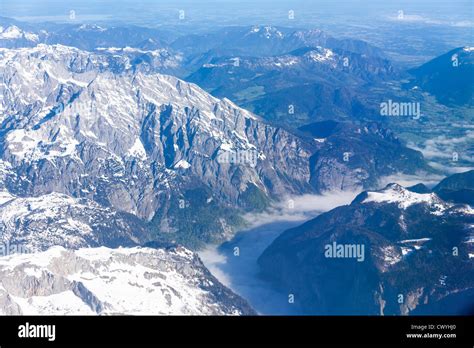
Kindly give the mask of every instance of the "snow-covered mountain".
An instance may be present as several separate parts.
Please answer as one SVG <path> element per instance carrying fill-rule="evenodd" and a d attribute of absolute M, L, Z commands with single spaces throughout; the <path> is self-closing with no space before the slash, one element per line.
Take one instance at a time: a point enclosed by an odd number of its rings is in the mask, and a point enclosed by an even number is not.
<path fill-rule="evenodd" d="M 0 50 L 0 69 L 2 76 L 0 108 L 1 136 L 3 159 L 14 167 L 15 177 L 9 177 L 9 187 L 14 194 L 37 195 L 56 191 L 79 197 L 86 197 L 149 220 L 170 198 L 173 193 L 182 194 L 183 189 L 204 185 L 213 188 L 213 194 L 220 199 L 235 205 L 250 185 L 267 195 L 310 190 L 307 161 L 312 148 L 291 133 L 263 124 L 257 117 L 226 100 L 216 99 L 196 86 L 170 76 L 126 70 L 120 73 L 109 71 L 106 57 L 94 55 L 70 47 L 38 45 L 35 49 Z"/>
<path fill-rule="evenodd" d="M 34 46 L 40 42 L 40 40 L 44 38 L 44 33 L 40 34 L 22 29 L 15 25 L 3 25 L 0 21 L 0 47 L 6 47 L 10 48 L 19 47 L 25 47 Z"/>
<path fill-rule="evenodd" d="M 339 190 L 373 189 L 381 176 L 431 171 L 420 152 L 407 148 L 397 136 L 379 123 L 378 96 L 390 96 L 389 79 L 399 74 L 379 49 L 359 40 L 335 39 L 322 31 L 261 26 L 222 28 L 213 33 L 173 34 L 160 29 L 47 23 L 27 25 L 0 17 L 0 314 L 255 314 L 246 302 L 223 286 L 210 274 L 193 251 L 208 243 L 218 243 L 229 238 L 245 212 L 263 211 L 271 202 L 302 194 Z M 295 297 L 304 314 L 409 314 L 430 306 L 474 287 L 472 271 L 474 214 L 471 206 L 457 203 L 472 203 L 472 174 L 444 181 L 432 191 L 424 187 L 409 190 L 393 183 L 382 190 L 362 192 L 349 206 L 339 207 L 281 235 L 260 257 L 263 274 Z M 356 259 L 324 256 L 325 247 L 340 244 L 366 248 Z M 414 72 L 423 89 L 437 79 L 436 60 Z M 472 50 L 465 48 L 451 52 L 466 60 Z M 375 105 L 375 117 L 367 107 L 368 102 Z M 453 58 L 446 54 L 441 63 L 451 63 Z M 174 76 L 189 76 L 186 82 Z"/>
<path fill-rule="evenodd" d="M 138 248 L 129 248 L 109 249 L 104 247 L 96 248 L 85 248 L 74 251 L 58 247 L 54 247 L 42 253 L 15 255 L 0 257 L 0 314 L 5 315 L 168 315 L 250 315 L 255 313 L 245 301 L 220 284 L 203 265 L 196 254 L 182 247 L 176 247 L 164 249 Z"/>
<path fill-rule="evenodd" d="M 85 198 L 76 198 L 55 192 L 33 197 L 17 197 L 6 190 L 4 178 L 11 174 L 12 167 L 0 160 L 0 315 L 61 315 L 109 315 L 113 314 L 198 315 L 243 315 L 256 314 L 246 302 L 219 283 L 204 266 L 196 254 L 183 247 L 159 242 L 160 237 L 155 234 L 146 222 L 131 214 L 117 211 L 111 207 L 104 207 L 93 201 Z M 138 245 L 148 245 L 139 249 Z"/>
<path fill-rule="evenodd" d="M 285 291 L 293 293 L 302 314 L 326 314 L 403 315 L 420 313 L 429 314 L 463 314 L 472 304 L 472 290 L 474 286 L 474 210 L 471 206 L 444 201 L 434 192 L 419 193 L 411 191 L 397 184 L 391 184 L 381 190 L 364 192 L 357 196 L 350 205 L 338 207 L 280 235 L 265 251 L 259 259 L 263 275 L 275 282 Z"/>
<path fill-rule="evenodd" d="M 102 207 L 98 203 L 84 198 L 80 199 L 57 193 L 52 193 L 34 197 L 16 197 L 4 191 L 0 193 L 0 244 L 5 245 L 13 245 L 17 248 L 31 252 L 43 251 L 55 245 L 73 249 L 103 246 L 113 247 L 124 246 L 134 246 L 142 244 L 150 240 L 151 233 L 145 222 L 133 215 L 116 211 L 110 207 Z"/>
<path fill-rule="evenodd" d="M 119 71 L 130 70 L 139 71 L 147 73 L 157 73 L 169 74 L 177 76 L 181 75 L 183 56 L 179 53 L 166 48 L 154 48 L 151 38 L 137 48 L 128 46 L 122 47 L 97 47 L 92 51 L 102 55 L 106 55 L 108 62 L 107 66 L 109 70 Z"/>
<path fill-rule="evenodd" d="M 297 135 L 266 123 L 257 116 L 237 106 L 227 99 L 217 99 L 194 84 L 185 82 L 174 77 L 128 67 L 116 68 L 121 55 L 92 53 L 65 46 L 40 44 L 33 48 L 15 49 L 0 49 L 0 137 L 1 159 L 9 169 L 4 176 L 4 186 L 12 195 L 24 197 L 39 196 L 57 192 L 78 198 L 87 198 L 105 206 L 133 214 L 147 221 L 153 220 L 156 230 L 185 243 L 190 239 L 210 242 L 222 240 L 229 229 L 230 216 L 237 213 L 236 209 L 260 209 L 273 199 L 280 199 L 288 195 L 372 185 L 377 179 L 375 171 L 362 169 L 343 159 L 344 149 L 306 136 Z M 421 157 L 414 151 L 404 149 L 397 139 L 382 137 L 403 153 L 412 152 L 394 163 L 380 163 L 389 172 L 403 172 L 413 167 L 412 159 Z M 318 179 L 321 170 L 313 167 L 311 158 L 316 153 L 318 162 L 330 155 L 332 165 L 324 170 L 324 175 L 330 174 L 334 180 L 321 186 Z M 189 230 L 188 219 L 203 227 L 199 233 L 188 231 L 184 240 L 180 240 L 183 228 Z M 219 214 L 226 215 L 226 221 L 219 220 Z M 361 166 L 373 166 L 362 161 Z M 363 152 L 375 150 L 370 147 Z"/>

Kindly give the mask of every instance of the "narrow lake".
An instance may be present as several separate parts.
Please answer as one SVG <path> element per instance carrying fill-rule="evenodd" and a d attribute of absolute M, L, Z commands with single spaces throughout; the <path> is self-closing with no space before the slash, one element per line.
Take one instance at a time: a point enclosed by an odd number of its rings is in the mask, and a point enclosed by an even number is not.
<path fill-rule="evenodd" d="M 258 313 L 269 315 L 299 315 L 297 304 L 289 304 L 289 294 L 278 291 L 271 283 L 263 280 L 259 277 L 259 267 L 256 260 L 270 244 L 284 231 L 315 217 L 321 213 L 340 205 L 350 203 L 357 193 L 350 192 L 348 193 L 340 193 L 328 196 L 308 196 L 297 198 L 291 203 L 292 209 L 284 206 L 277 207 L 268 213 L 247 217 L 247 219 L 254 227 L 238 232 L 233 239 L 219 246 L 209 246 L 199 253 L 200 258 L 215 277 L 225 285 L 247 300 Z"/>

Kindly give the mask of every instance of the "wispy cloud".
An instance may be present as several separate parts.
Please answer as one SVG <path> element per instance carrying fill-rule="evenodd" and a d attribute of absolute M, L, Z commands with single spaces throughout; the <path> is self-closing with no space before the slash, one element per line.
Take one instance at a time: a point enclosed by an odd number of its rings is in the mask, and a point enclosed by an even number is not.
<path fill-rule="evenodd" d="M 470 170 L 474 165 L 474 157 L 470 148 L 474 142 L 474 130 L 467 130 L 463 136 L 459 137 L 453 137 L 442 135 L 425 141 L 424 143 L 417 145 L 413 143 L 407 143 L 408 147 L 420 151 L 426 159 L 431 160 L 430 165 L 434 168 L 442 171 L 447 174 L 455 173 Z M 456 161 L 452 158 L 457 155 Z"/>
<path fill-rule="evenodd" d="M 339 206 L 349 204 L 360 191 L 338 191 L 336 192 L 331 192 L 321 195 L 307 195 L 288 197 L 268 209 L 264 212 L 255 214 L 248 214 L 244 216 L 252 228 L 265 224 L 280 221 L 302 221 Z"/>
<path fill-rule="evenodd" d="M 474 166 L 460 166 L 444 165 L 440 163 L 436 162 L 429 162 L 429 165 L 436 169 L 440 170 L 448 175 L 465 172 L 470 170 L 474 170 Z"/>
<path fill-rule="evenodd" d="M 419 23 L 432 25 L 436 25 L 456 27 L 474 27 L 474 22 L 469 20 L 452 21 L 448 20 L 435 19 L 420 15 L 416 14 L 404 13 L 400 12 L 397 14 L 384 17 L 391 21 L 397 21 L 401 23 Z"/>
<path fill-rule="evenodd" d="M 379 184 L 380 188 L 384 187 L 388 184 L 392 183 L 396 183 L 405 187 L 407 187 L 422 183 L 429 187 L 435 186 L 441 180 L 446 176 L 432 174 L 430 175 L 425 173 L 421 174 L 410 175 L 401 173 L 392 175 L 383 177 L 379 180 Z"/>

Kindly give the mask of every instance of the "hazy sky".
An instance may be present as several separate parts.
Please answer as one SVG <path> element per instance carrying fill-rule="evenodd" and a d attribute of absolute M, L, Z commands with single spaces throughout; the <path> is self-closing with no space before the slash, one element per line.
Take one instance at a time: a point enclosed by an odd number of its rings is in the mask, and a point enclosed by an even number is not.
<path fill-rule="evenodd" d="M 151 17 L 167 21 L 173 21 L 177 16 L 177 12 L 181 9 L 185 10 L 188 18 L 194 21 L 206 21 L 210 19 L 216 22 L 226 22 L 237 19 L 244 21 L 256 18 L 266 19 L 270 22 L 277 22 L 285 20 L 290 9 L 295 11 L 296 20 L 303 20 L 316 16 L 329 18 L 336 16 L 367 18 L 375 19 L 381 16 L 402 11 L 406 14 L 436 20 L 449 17 L 458 20 L 462 19 L 469 20 L 473 18 L 473 0 L 337 0 L 185 0 L 38 0 L 0 0 L 0 16 L 32 20 L 66 20 L 70 11 L 75 10 L 77 20 L 93 20 L 98 18 L 118 21 L 149 22 Z"/>

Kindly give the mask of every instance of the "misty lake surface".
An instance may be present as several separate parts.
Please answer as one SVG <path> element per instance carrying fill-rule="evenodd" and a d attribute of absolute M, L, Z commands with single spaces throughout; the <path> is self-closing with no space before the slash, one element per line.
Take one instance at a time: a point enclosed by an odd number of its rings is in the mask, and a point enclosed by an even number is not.
<path fill-rule="evenodd" d="M 216 278 L 235 292 L 248 301 L 259 314 L 274 315 L 298 315 L 298 305 L 289 303 L 289 292 L 278 291 L 271 283 L 262 280 L 259 276 L 259 267 L 256 260 L 270 244 L 283 232 L 304 222 L 305 220 L 299 221 L 280 221 L 269 223 L 237 233 L 233 239 L 219 246 L 212 246 L 199 253 L 202 260 Z M 238 246 L 239 256 L 233 255 Z"/>
<path fill-rule="evenodd" d="M 348 204 L 358 195 L 358 191 L 337 192 L 323 195 L 303 195 L 290 200 L 292 205 L 279 205 L 263 213 L 245 216 L 251 227 L 236 233 L 231 240 L 220 245 L 210 246 L 198 253 L 205 265 L 218 280 L 248 301 L 253 308 L 261 315 L 301 315 L 296 298 L 294 303 L 289 303 L 289 297 L 292 289 L 278 289 L 270 282 L 263 280 L 259 275 L 260 271 L 257 261 L 259 257 L 274 240 L 286 230 L 297 226 L 323 213 L 341 205 Z M 234 255 L 236 246 L 238 250 L 238 255 Z"/>

